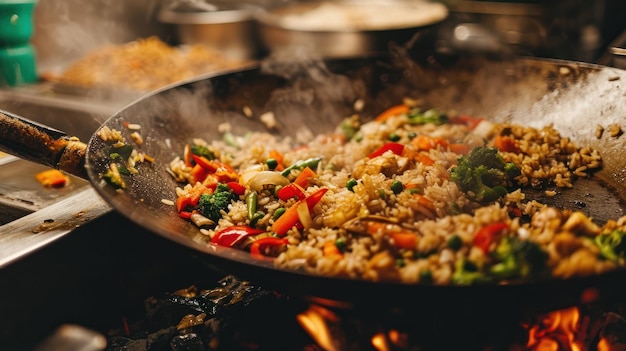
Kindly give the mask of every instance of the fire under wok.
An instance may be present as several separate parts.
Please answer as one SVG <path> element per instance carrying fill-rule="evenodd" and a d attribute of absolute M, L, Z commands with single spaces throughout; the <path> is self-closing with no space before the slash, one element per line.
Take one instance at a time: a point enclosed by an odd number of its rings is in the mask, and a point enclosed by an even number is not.
<path fill-rule="evenodd" d="M 438 56 L 411 57 L 395 53 L 391 55 L 326 61 L 313 59 L 288 61 L 270 58 L 257 66 L 196 79 L 164 88 L 135 101 L 105 122 L 102 127 L 121 130 L 129 123 L 140 125 L 144 143 L 137 148 L 155 158 L 154 164 L 140 166 L 140 172 L 128 178 L 126 188 L 120 192 L 100 179 L 108 164 L 108 145 L 95 134 L 87 144 L 84 168 L 80 161 L 80 146 L 62 162 L 73 163 L 73 172 L 88 178 L 101 196 L 120 214 L 150 231 L 188 248 L 199 264 L 233 274 L 295 297 L 360 305 L 415 309 L 439 313 L 444 311 L 536 309 L 551 308 L 618 297 L 626 291 L 626 271 L 620 270 L 593 276 L 519 283 L 464 286 L 434 286 L 379 282 L 323 276 L 275 268 L 271 262 L 252 258 L 247 252 L 208 244 L 198 240 L 198 227 L 180 218 L 174 207 L 161 200 L 175 198 L 176 181 L 167 171 L 168 163 L 180 153 L 191 138 L 221 138 L 220 124 L 230 122 L 233 134 L 243 134 L 248 131 L 268 131 L 289 137 L 304 129 L 316 134 L 332 131 L 343 117 L 353 114 L 355 100 L 363 101 L 362 117 L 371 119 L 387 107 L 398 103 L 404 97 L 416 97 L 441 110 L 451 110 L 492 120 L 538 127 L 549 125 L 581 146 L 591 146 L 601 151 L 604 165 L 592 181 L 585 181 L 555 198 L 553 206 L 582 210 L 595 220 L 602 221 L 623 216 L 626 191 L 625 137 L 597 137 L 597 125 L 617 124 L 626 129 L 626 72 L 616 69 L 581 63 L 547 59 Z M 63 133 L 23 122 L 6 112 L 2 124 L 3 149 L 19 156 L 55 166 L 59 165 L 58 153 L 37 149 L 33 140 L 39 132 L 47 135 L 47 146 L 54 145 L 54 140 L 67 140 Z M 271 129 L 257 118 L 246 116 L 244 110 L 253 111 L 256 116 L 271 110 L 276 118 L 276 127 Z"/>

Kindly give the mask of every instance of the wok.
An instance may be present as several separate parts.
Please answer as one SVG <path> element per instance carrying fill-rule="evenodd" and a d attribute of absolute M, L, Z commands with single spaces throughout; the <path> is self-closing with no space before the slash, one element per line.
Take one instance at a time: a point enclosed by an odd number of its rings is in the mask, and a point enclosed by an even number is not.
<path fill-rule="evenodd" d="M 127 180 L 127 189 L 120 193 L 102 182 L 100 176 L 107 164 L 108 146 L 97 136 L 93 136 L 85 149 L 71 147 L 70 157 L 63 156 L 63 163 L 70 164 L 65 170 L 88 178 L 101 196 L 120 214 L 150 231 L 188 248 L 199 264 L 230 273 L 299 298 L 346 303 L 350 306 L 382 307 L 386 310 L 419 310 L 422 314 L 470 311 L 542 311 L 602 299 L 608 300 L 622 296 L 626 289 L 626 270 L 588 277 L 517 284 L 466 286 L 426 286 L 383 283 L 319 276 L 273 268 L 271 263 L 252 259 L 246 252 L 203 243 L 195 226 L 179 218 L 173 207 L 163 203 L 161 199 L 174 199 L 176 183 L 166 171 L 167 165 L 193 137 L 221 138 L 218 125 L 229 121 L 235 134 L 268 128 L 256 118 L 247 117 L 241 112 L 245 105 L 257 115 L 272 110 L 278 123 L 272 132 L 287 136 L 305 128 L 314 134 L 332 130 L 341 117 L 353 114 L 353 103 L 359 98 L 365 102 L 362 115 L 371 117 L 406 96 L 421 98 L 429 105 L 445 110 L 453 110 L 501 122 L 511 122 L 538 127 L 550 124 L 582 146 L 591 146 L 600 150 L 604 160 L 604 168 L 597 174 L 598 180 L 562 193 L 560 207 L 577 207 L 599 220 L 622 216 L 626 187 L 626 159 L 623 155 L 626 143 L 624 137 L 595 136 L 596 126 L 616 123 L 626 129 L 626 73 L 622 70 L 581 63 L 547 59 L 438 56 L 409 56 L 405 53 L 392 53 L 383 57 L 368 57 L 326 61 L 312 59 L 293 61 L 267 60 L 258 65 L 217 75 L 206 76 L 164 88 L 139 99 L 112 116 L 103 126 L 123 130 L 123 122 L 138 123 L 145 143 L 137 148 L 157 159 L 153 165 L 142 165 L 138 174 Z M 5 113 L 0 120 L 0 132 L 3 150 L 37 162 L 58 166 L 61 149 L 49 146 L 68 143 L 64 134 Z M 81 154 L 86 152 L 85 165 L 80 164 Z M 35 145 L 39 139 L 45 139 L 46 146 Z"/>

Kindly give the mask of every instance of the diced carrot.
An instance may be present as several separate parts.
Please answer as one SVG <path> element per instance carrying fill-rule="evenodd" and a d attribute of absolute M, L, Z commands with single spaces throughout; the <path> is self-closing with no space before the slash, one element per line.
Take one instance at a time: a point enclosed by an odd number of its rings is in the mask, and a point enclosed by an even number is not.
<path fill-rule="evenodd" d="M 408 105 L 404 104 L 401 104 L 390 107 L 378 115 L 375 119 L 375 121 L 379 122 L 383 122 L 395 116 L 401 115 L 402 114 L 407 113 L 410 111 L 410 107 Z"/>
<path fill-rule="evenodd" d="M 37 173 L 35 176 L 36 180 L 44 187 L 62 187 L 66 185 L 69 181 L 69 177 L 67 177 L 64 173 L 59 170 L 55 169 L 50 169 Z"/>
<path fill-rule="evenodd" d="M 284 159 L 283 154 L 276 150 L 270 150 L 269 154 L 269 158 L 272 158 L 276 160 L 277 162 L 277 166 L 275 169 L 276 171 L 280 171 L 284 170 Z"/>
<path fill-rule="evenodd" d="M 398 248 L 409 249 L 415 249 L 416 245 L 417 245 L 418 237 L 415 233 L 406 231 L 400 231 L 398 232 L 390 232 L 389 234 L 393 240 L 394 246 Z"/>
<path fill-rule="evenodd" d="M 420 150 L 429 150 L 437 147 L 438 146 L 447 147 L 449 143 L 443 138 L 435 137 L 431 137 L 423 135 L 419 135 L 412 139 L 410 143 Z"/>
<path fill-rule="evenodd" d="M 296 203 L 285 211 L 283 215 L 282 215 L 273 223 L 272 227 L 272 231 L 282 237 L 299 221 L 298 212 L 297 208 L 300 203 Z"/>
<path fill-rule="evenodd" d="M 415 155 L 415 160 L 425 165 L 426 166 L 430 166 L 434 164 L 436 162 L 425 153 L 421 152 Z"/>
<path fill-rule="evenodd" d="M 472 148 L 468 145 L 463 143 L 451 143 L 448 145 L 450 150 L 451 151 L 455 153 L 465 155 L 469 153 L 471 149 Z"/>
<path fill-rule="evenodd" d="M 507 152 L 518 153 L 521 151 L 520 150 L 515 139 L 512 137 L 504 135 L 499 135 L 494 138 L 493 145 L 499 149 L 500 151 Z"/>
<path fill-rule="evenodd" d="M 436 210 L 435 209 L 433 202 L 431 200 L 420 194 L 414 194 L 414 196 L 418 199 L 418 203 L 419 205 L 428 209 L 432 211 Z"/>
<path fill-rule="evenodd" d="M 305 189 L 308 187 L 309 183 L 309 179 L 312 178 L 316 177 L 318 175 L 313 170 L 308 167 L 305 167 L 296 178 L 293 183 L 294 183 Z"/>
<path fill-rule="evenodd" d="M 336 243 L 332 241 L 328 241 L 323 244 L 323 253 L 325 257 L 327 257 L 336 259 L 340 259 L 344 256 L 343 255 L 339 249 L 335 244 Z"/>

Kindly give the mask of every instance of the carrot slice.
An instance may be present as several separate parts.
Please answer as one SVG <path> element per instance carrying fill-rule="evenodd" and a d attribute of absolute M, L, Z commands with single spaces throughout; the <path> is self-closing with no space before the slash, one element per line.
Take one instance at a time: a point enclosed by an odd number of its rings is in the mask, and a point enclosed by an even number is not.
<path fill-rule="evenodd" d="M 323 244 L 323 246 L 322 250 L 325 257 L 340 259 L 344 256 L 343 255 L 339 249 L 335 244 L 336 243 L 332 241 L 328 241 Z"/>
<path fill-rule="evenodd" d="M 394 246 L 398 248 L 409 249 L 415 249 L 417 242 L 418 238 L 416 234 L 411 232 L 405 231 L 401 231 L 399 232 L 390 232 L 389 234 L 393 240 Z"/>
<path fill-rule="evenodd" d="M 501 151 L 506 152 L 519 153 L 520 151 L 515 139 L 509 136 L 505 136 L 499 135 L 494 138 L 493 144 L 496 147 Z"/>
<path fill-rule="evenodd" d="M 410 107 L 408 105 L 404 104 L 400 104 L 391 107 L 387 109 L 378 115 L 375 119 L 375 121 L 379 122 L 383 122 L 395 116 L 397 116 L 410 111 Z"/>
<path fill-rule="evenodd" d="M 305 167 L 296 178 L 293 183 L 294 183 L 305 189 L 309 186 L 309 179 L 312 178 L 316 177 L 318 175 L 313 170 L 308 167 Z"/>

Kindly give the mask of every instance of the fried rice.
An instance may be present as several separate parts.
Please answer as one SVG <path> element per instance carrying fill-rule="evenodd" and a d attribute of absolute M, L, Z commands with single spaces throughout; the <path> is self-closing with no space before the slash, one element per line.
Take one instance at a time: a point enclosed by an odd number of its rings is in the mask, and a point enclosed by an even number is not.
<path fill-rule="evenodd" d="M 176 203 L 181 216 L 198 224 L 207 241 L 249 251 L 259 259 L 272 259 L 276 268 L 297 270 L 320 275 L 412 284 L 459 285 L 584 276 L 605 272 L 624 266 L 624 247 L 620 241 L 626 231 L 626 216 L 599 225 L 581 212 L 557 209 L 526 197 L 524 190 L 530 187 L 545 189 L 547 195 L 556 195 L 555 189 L 576 187 L 576 179 L 589 177 L 603 165 L 598 150 L 579 147 L 549 125 L 540 129 L 510 124 L 496 124 L 476 118 L 457 116 L 407 105 L 398 112 L 362 124 L 357 116 L 348 117 L 331 133 L 317 136 L 305 144 L 259 132 L 212 141 L 193 138 L 182 156 L 170 162 L 169 171 L 180 182 Z M 464 189 L 451 175 L 473 148 L 489 148 L 498 146 L 498 156 L 503 162 L 514 164 L 519 170 L 514 179 L 505 184 L 507 191 L 491 201 L 479 201 L 476 193 Z M 233 184 L 233 196 L 217 218 L 210 219 L 198 201 L 181 203 L 200 188 L 206 201 L 217 191 L 216 183 Z M 305 170 L 299 166 L 308 159 L 311 172 L 301 188 L 301 196 L 278 196 L 280 190 L 294 183 Z M 198 147 L 211 152 L 205 158 L 214 163 L 216 176 L 206 169 L 199 177 L 199 156 L 190 151 Z M 435 113 L 443 117 L 442 123 L 414 123 L 414 113 Z M 285 230 L 277 230 L 277 223 L 289 212 L 296 213 Z M 238 233 L 237 239 L 229 242 L 220 239 Z M 322 197 L 313 201 L 314 193 Z"/>

